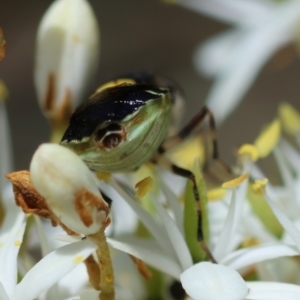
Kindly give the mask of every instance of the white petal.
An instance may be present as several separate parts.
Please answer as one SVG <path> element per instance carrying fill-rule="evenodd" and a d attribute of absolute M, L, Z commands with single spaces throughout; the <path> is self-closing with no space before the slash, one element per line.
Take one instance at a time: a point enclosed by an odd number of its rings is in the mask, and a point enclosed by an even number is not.
<path fill-rule="evenodd" d="M 5 175 L 13 170 L 12 155 L 12 151 L 10 133 L 8 119 L 4 101 L 0 98 L 0 142 L 1 140 L 0 147 L 0 191 L 4 200 L 7 200 L 4 196 L 3 191 L 4 187 L 8 185 L 8 181 L 5 177 Z"/>
<path fill-rule="evenodd" d="M 0 283 L 0 299 L 3 300 L 9 300 L 9 298 L 1 282 Z"/>
<path fill-rule="evenodd" d="M 163 272 L 164 273 L 168 274 L 173 277 L 179 279 L 182 269 L 177 260 L 173 260 L 169 257 L 168 253 L 164 253 L 160 248 L 158 244 L 152 240 L 144 240 L 130 239 L 126 238 L 126 242 L 108 238 L 107 241 L 110 246 L 114 248 L 132 255 L 142 260 L 146 263 Z"/>
<path fill-rule="evenodd" d="M 83 240 L 83 241 L 64 246 L 50 253 L 36 264 L 25 276 L 17 286 L 14 295 L 14 299 L 31 300 L 35 298 L 48 289 L 60 279 L 71 271 L 88 257 L 92 252 L 96 250 L 97 246 L 89 240 Z"/>
<path fill-rule="evenodd" d="M 59 112 L 66 103 L 63 103 L 70 97 L 71 108 L 74 109 L 78 105 L 86 91 L 91 80 L 94 76 L 98 62 L 99 50 L 99 31 L 96 18 L 87 0 L 57 0 L 49 7 L 40 24 L 37 36 L 37 48 L 35 66 L 35 84 L 37 91 L 40 105 L 47 115 L 51 117 L 59 117 Z M 46 103 L 50 88 L 52 88 L 53 104 Z M 50 83 L 52 75 L 54 82 Z"/>
<path fill-rule="evenodd" d="M 37 226 L 38 231 L 38 235 L 41 248 L 42 254 L 42 256 L 45 256 L 53 250 L 49 244 L 44 228 L 41 219 L 36 215 L 34 215 L 34 219 Z"/>
<path fill-rule="evenodd" d="M 177 258 L 172 245 L 171 244 L 168 238 L 165 228 L 159 225 L 150 214 L 140 207 L 137 203 L 138 202 L 128 194 L 114 181 L 112 181 L 111 184 L 114 188 L 120 195 L 131 207 L 133 209 L 140 219 L 140 220 L 145 226 L 157 241 L 163 250 L 164 249 L 165 253 L 168 253 L 172 258 L 176 260 Z"/>
<path fill-rule="evenodd" d="M 180 263 L 183 269 L 184 270 L 192 266 L 193 264 L 192 258 L 184 238 L 179 230 L 176 225 L 174 221 L 159 202 L 156 200 L 154 195 L 150 195 L 158 214 L 161 219 L 168 234 L 168 236 L 173 247 L 177 255 L 178 260 Z"/>
<path fill-rule="evenodd" d="M 300 286 L 291 284 L 284 283 L 266 282 L 246 282 L 249 289 L 249 293 L 246 298 L 250 300 L 281 300 L 285 299 L 292 300 L 300 300 Z"/>
<path fill-rule="evenodd" d="M 22 243 L 26 222 L 26 217 L 24 213 L 18 208 L 12 200 L 8 205 L 7 208 L 9 208 L 6 215 L 0 231 L 0 264 L 1 268 L 0 275 L 0 280 L 7 294 L 8 294 L 10 297 L 17 283 L 17 257 L 20 247 Z"/>
<path fill-rule="evenodd" d="M 291 237 L 293 240 L 298 250 L 299 252 L 300 250 L 300 232 L 295 226 L 292 221 L 288 218 L 286 214 L 283 213 L 269 197 L 267 193 L 265 196 L 265 197 L 268 203 L 276 217 L 283 227 Z"/>
<path fill-rule="evenodd" d="M 225 266 L 206 262 L 202 262 L 193 266 L 181 274 L 181 280 L 183 287 L 189 296 L 195 300 L 243 300 L 247 294 L 248 290 L 247 285 L 239 274 L 235 271 Z"/>
<path fill-rule="evenodd" d="M 286 256 L 294 256 L 299 255 L 299 251 L 295 247 L 281 244 L 276 244 L 272 244 L 262 245 L 254 247 L 242 249 L 236 251 L 231 253 L 222 259 L 220 262 L 221 263 L 233 269 L 238 270 L 251 265 L 262 261 L 276 258 Z"/>
<path fill-rule="evenodd" d="M 241 38 L 243 37 L 244 33 L 242 30 L 234 29 L 225 32 L 213 37 L 206 41 L 197 48 L 194 55 L 194 64 L 199 73 L 203 74 L 208 77 L 212 77 L 222 70 L 231 56 L 233 55 L 233 51 L 236 46 Z"/>
<path fill-rule="evenodd" d="M 214 114 L 216 121 L 220 123 L 234 110 L 248 89 L 253 83 L 262 67 L 275 51 L 289 41 L 290 37 L 286 32 L 282 32 L 283 29 L 275 26 L 268 26 L 250 31 L 245 33 L 244 37 L 236 47 L 227 62 L 222 71 L 218 74 L 206 101 L 207 104 Z"/>
<path fill-rule="evenodd" d="M 238 23 L 257 24 L 261 20 L 266 20 L 272 13 L 272 9 L 276 6 L 270 1 L 258 1 L 248 0 L 238 1 L 210 0 L 180 0 L 179 4 L 188 8 L 210 16 L 219 20 L 226 22 L 234 23 Z"/>
<path fill-rule="evenodd" d="M 102 223 L 106 218 L 106 213 L 103 209 L 109 207 L 104 201 L 101 196 L 94 178 L 92 174 L 88 168 L 78 156 L 70 150 L 64 147 L 54 144 L 43 144 L 36 151 L 31 162 L 30 169 L 32 182 L 37 190 L 46 200 L 50 208 L 61 221 L 68 227 L 74 231 L 86 235 L 95 233 L 102 227 Z M 83 191 L 87 191 L 91 193 L 98 203 L 102 205 L 99 209 L 98 206 L 82 204 L 87 212 L 88 211 L 91 223 L 86 225 L 79 213 L 78 208 L 78 194 Z"/>

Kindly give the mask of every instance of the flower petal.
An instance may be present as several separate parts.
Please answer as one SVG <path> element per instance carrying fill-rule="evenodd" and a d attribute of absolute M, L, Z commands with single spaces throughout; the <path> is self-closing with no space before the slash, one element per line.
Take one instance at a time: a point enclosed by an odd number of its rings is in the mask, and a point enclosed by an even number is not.
<path fill-rule="evenodd" d="M 196 300 L 240 300 L 244 299 L 248 292 L 248 289 L 246 284 L 240 275 L 235 271 L 222 265 L 219 265 L 206 262 L 202 262 L 195 265 L 188 269 L 180 276 L 183 287 L 189 296 Z"/>
<path fill-rule="evenodd" d="M 17 283 L 17 256 L 23 239 L 23 235 L 25 230 L 26 221 L 26 217 L 24 213 L 17 207 L 12 200 L 7 206 L 7 213 L 6 215 L 0 231 L 0 264 L 1 268 L 0 275 L 0 280 L 6 292 L 10 297 L 12 293 Z"/>
<path fill-rule="evenodd" d="M 67 118 L 80 102 L 94 75 L 98 64 L 99 48 L 99 31 L 96 18 L 88 1 L 82 0 L 58 0 L 53 2 L 45 14 L 38 29 L 37 40 L 37 48 L 35 66 L 35 84 L 37 91 L 39 103 L 45 114 L 52 119 L 59 120 L 63 118 Z"/>
<path fill-rule="evenodd" d="M 295 247 L 276 243 L 266 244 L 249 248 L 241 249 L 233 252 L 229 254 L 219 262 L 233 269 L 238 270 L 242 268 L 262 261 L 276 258 L 286 256 L 294 256 L 299 255 L 299 251 Z"/>
<path fill-rule="evenodd" d="M 106 218 L 109 209 L 108 205 L 101 196 L 94 178 L 89 169 L 77 155 L 67 148 L 54 144 L 43 144 L 38 148 L 33 157 L 30 165 L 31 179 L 36 189 L 46 200 L 49 207 L 62 222 L 73 231 L 87 235 L 98 232 Z"/>
<path fill-rule="evenodd" d="M 292 284 L 272 282 L 246 282 L 249 289 L 249 293 L 246 298 L 250 300 L 281 300 L 285 299 L 292 300 L 296 300 L 300 299 L 300 286 Z"/>
<path fill-rule="evenodd" d="M 16 287 L 13 299 L 31 300 L 35 298 L 43 292 L 50 288 L 50 287 L 67 274 L 87 258 L 97 247 L 94 243 L 88 240 L 84 240 L 79 242 L 64 246 L 52 252 L 41 260 L 30 270 Z"/>
<path fill-rule="evenodd" d="M 146 263 L 163 272 L 175 278 L 179 279 L 182 269 L 177 260 L 171 259 L 169 255 L 161 250 L 159 246 L 155 241 L 151 240 L 143 239 L 145 240 L 140 239 L 126 238 L 126 242 L 114 239 L 108 238 L 107 241 L 110 246 L 114 248 L 132 255 L 142 260 Z"/>

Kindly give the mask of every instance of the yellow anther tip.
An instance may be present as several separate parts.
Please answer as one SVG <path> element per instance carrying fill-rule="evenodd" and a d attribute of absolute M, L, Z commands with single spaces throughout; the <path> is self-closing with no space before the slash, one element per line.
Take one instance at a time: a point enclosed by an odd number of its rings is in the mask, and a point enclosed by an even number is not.
<path fill-rule="evenodd" d="M 230 181 L 228 181 L 224 183 L 223 183 L 222 187 L 225 188 L 233 188 L 237 187 L 243 183 L 247 178 L 248 180 L 249 174 L 250 173 L 246 173 Z"/>
<path fill-rule="evenodd" d="M 278 143 L 280 137 L 281 131 L 280 123 L 278 119 L 275 119 L 272 123 L 267 126 L 265 130 L 261 133 L 255 141 L 254 144 L 257 148 L 259 153 L 259 157 L 263 158 L 269 155 L 270 153 Z"/>
<path fill-rule="evenodd" d="M 15 246 L 19 247 L 21 245 L 21 241 L 19 240 L 15 240 L 15 243 L 14 241 Z"/>
<path fill-rule="evenodd" d="M 207 192 L 207 196 L 209 201 L 213 201 L 218 200 L 223 198 L 227 192 L 226 189 L 222 188 L 217 188 L 215 189 L 210 190 Z"/>
<path fill-rule="evenodd" d="M 252 190 L 256 193 L 263 193 L 265 189 L 267 182 L 268 184 L 268 180 L 269 179 L 265 178 L 260 180 L 255 180 L 251 187 L 252 187 Z"/>
<path fill-rule="evenodd" d="M 111 180 L 111 173 L 98 171 L 96 172 L 97 178 L 101 181 L 105 181 L 103 182 L 109 183 Z"/>
<path fill-rule="evenodd" d="M 152 188 L 153 190 L 154 184 L 154 179 L 153 181 L 152 177 L 149 176 L 145 178 L 137 183 L 136 182 L 135 188 L 137 189 L 136 194 L 136 196 L 139 198 L 143 198 Z"/>
<path fill-rule="evenodd" d="M 238 154 L 242 156 L 249 156 L 253 162 L 257 161 L 257 160 L 259 157 L 259 152 L 257 147 L 251 144 L 245 144 L 241 146 L 238 151 Z"/>
<path fill-rule="evenodd" d="M 279 107 L 279 114 L 284 130 L 289 134 L 294 134 L 300 131 L 300 113 L 289 104 L 287 103 L 282 103 Z"/>

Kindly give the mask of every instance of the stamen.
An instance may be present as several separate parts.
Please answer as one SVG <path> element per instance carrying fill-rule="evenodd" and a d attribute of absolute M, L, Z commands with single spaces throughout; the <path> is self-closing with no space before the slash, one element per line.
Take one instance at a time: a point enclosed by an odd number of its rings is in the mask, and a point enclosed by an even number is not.
<path fill-rule="evenodd" d="M 279 106 L 279 114 L 282 124 L 284 131 L 289 134 L 294 134 L 298 132 L 300 132 L 300 113 L 289 104 L 288 103 L 284 103 Z"/>
<path fill-rule="evenodd" d="M 266 178 L 259 180 L 255 180 L 251 187 L 252 187 L 252 190 L 257 194 L 264 194 L 266 185 L 268 183 L 268 179 Z"/>
<path fill-rule="evenodd" d="M 228 181 L 224 183 L 223 183 L 222 187 L 225 188 L 233 188 L 237 187 L 243 183 L 247 178 L 248 180 L 249 174 L 250 173 L 246 173 L 242 175 L 241 176 L 234 179 L 230 181 Z"/>
<path fill-rule="evenodd" d="M 241 146 L 238 151 L 238 154 L 242 156 L 249 156 L 252 161 L 255 162 L 259 157 L 259 151 L 257 147 L 251 144 L 245 144 Z"/>
<path fill-rule="evenodd" d="M 217 188 L 207 191 L 207 196 L 209 201 L 213 201 L 222 199 L 225 195 L 227 193 L 226 189 L 222 188 Z"/>
<path fill-rule="evenodd" d="M 137 197 L 139 198 L 143 198 L 149 191 L 153 189 L 154 185 L 154 181 L 152 177 L 149 176 L 145 178 L 137 183 L 136 182 L 135 188 L 137 189 L 136 194 Z"/>
<path fill-rule="evenodd" d="M 263 158 L 269 155 L 276 145 L 277 144 L 280 137 L 281 132 L 280 123 L 278 119 L 275 119 L 270 125 L 269 124 L 258 137 L 255 141 L 254 144 L 257 148 L 259 152 L 259 158 Z"/>
<path fill-rule="evenodd" d="M 97 178 L 101 181 L 103 181 L 107 183 L 110 183 L 111 179 L 111 173 L 107 172 L 98 171 L 96 172 Z"/>

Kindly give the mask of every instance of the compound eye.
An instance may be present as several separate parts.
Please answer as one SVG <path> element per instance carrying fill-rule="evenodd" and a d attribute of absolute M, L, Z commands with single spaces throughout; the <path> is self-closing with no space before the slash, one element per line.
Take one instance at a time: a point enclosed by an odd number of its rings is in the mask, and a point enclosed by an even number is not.
<path fill-rule="evenodd" d="M 126 138 L 126 136 L 124 128 L 120 125 L 115 123 L 111 123 L 105 127 L 100 129 L 96 131 L 95 139 L 96 143 L 100 149 L 108 151 L 116 147 L 123 142 Z"/>

